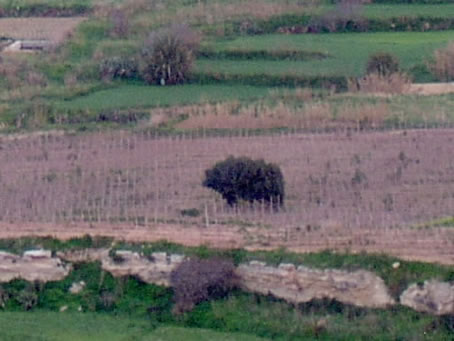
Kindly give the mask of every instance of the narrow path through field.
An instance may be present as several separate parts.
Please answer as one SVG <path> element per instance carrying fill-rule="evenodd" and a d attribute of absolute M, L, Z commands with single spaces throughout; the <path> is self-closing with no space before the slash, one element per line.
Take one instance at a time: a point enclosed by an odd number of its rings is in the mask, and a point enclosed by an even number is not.
<path fill-rule="evenodd" d="M 412 84 L 408 90 L 407 94 L 428 95 L 438 95 L 450 93 L 454 93 L 454 82 L 448 82 L 444 83 L 416 83 Z"/>

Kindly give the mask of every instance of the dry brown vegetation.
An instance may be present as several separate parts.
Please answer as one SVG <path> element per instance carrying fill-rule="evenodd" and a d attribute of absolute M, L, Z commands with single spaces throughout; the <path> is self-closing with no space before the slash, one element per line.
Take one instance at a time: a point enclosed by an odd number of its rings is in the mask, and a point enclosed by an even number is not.
<path fill-rule="evenodd" d="M 166 10 L 165 5 L 158 1 L 150 8 L 150 4 L 140 1 L 136 3 L 132 2 L 130 6 L 122 6 L 130 13 L 140 13 L 141 9 L 145 8 L 155 10 L 157 14 L 153 16 L 152 22 L 150 22 L 150 15 L 145 13 L 136 17 L 133 24 L 143 29 L 155 25 L 168 25 L 169 23 L 182 22 L 198 25 L 207 25 L 220 24 L 234 20 L 244 20 L 243 25 L 246 31 L 250 25 L 253 25 L 251 20 L 260 19 L 266 19 L 276 15 L 291 13 L 303 13 L 313 11 L 319 4 L 319 0 L 310 0 L 299 2 L 276 2 L 260 0 L 253 0 L 251 1 L 242 1 L 226 3 L 221 1 L 200 1 L 191 6 L 178 7 L 176 10 Z"/>
<path fill-rule="evenodd" d="M 405 74 L 396 72 L 389 75 L 381 75 L 376 73 L 372 73 L 365 76 L 361 78 L 353 80 L 350 79 L 348 83 L 348 88 L 350 92 L 359 92 L 381 94 L 401 94 L 406 93 L 410 90 L 411 81 L 409 77 Z"/>
<path fill-rule="evenodd" d="M 450 81 L 454 80 L 454 42 L 451 42 L 447 47 L 436 50 L 434 54 L 434 61 L 431 63 L 429 63 L 429 67 L 435 76 L 441 81 Z"/>
<path fill-rule="evenodd" d="M 387 103 L 367 104 L 355 104 L 349 101 L 345 101 L 338 106 L 328 102 L 312 101 L 307 92 L 301 90 L 296 92 L 297 96 L 301 95 L 307 98 L 305 106 L 298 106 L 286 104 L 286 97 L 291 98 L 289 94 L 272 105 L 263 101 L 248 105 L 243 105 L 238 102 L 231 102 L 212 104 L 195 105 L 179 107 L 152 109 L 151 114 L 152 118 L 151 124 L 156 126 L 182 117 L 186 118 L 174 126 L 179 129 L 189 130 L 206 129 L 268 129 L 288 127 L 295 129 L 318 130 L 350 128 L 354 129 L 377 128 L 383 127 L 386 120 L 393 114 Z"/>
<path fill-rule="evenodd" d="M 3 80 L 3 84 L 5 88 L 0 94 L 0 100 L 5 101 L 22 99 L 20 100 L 29 100 L 41 93 L 43 89 L 48 85 L 48 80 L 46 76 L 32 67 L 28 62 L 28 61 L 20 56 L 12 56 L 8 55 L 2 57 L 0 61 L 0 76 Z"/>
<path fill-rule="evenodd" d="M 210 24 L 227 21 L 240 17 L 245 18 L 249 18 L 266 19 L 272 16 L 287 13 L 301 13 L 303 12 L 313 5 L 313 3 L 309 2 L 303 4 L 295 3 L 275 2 L 259 0 L 251 0 L 251 1 L 235 3 L 216 2 L 198 2 L 192 9 L 181 9 L 181 12 L 177 12 L 177 16 L 178 16 L 185 20 L 190 20 L 190 22 Z"/>

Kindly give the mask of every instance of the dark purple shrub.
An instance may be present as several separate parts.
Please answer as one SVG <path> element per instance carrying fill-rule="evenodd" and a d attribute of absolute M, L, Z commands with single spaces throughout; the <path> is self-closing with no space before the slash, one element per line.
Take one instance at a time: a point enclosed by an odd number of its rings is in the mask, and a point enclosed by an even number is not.
<path fill-rule="evenodd" d="M 191 258 L 183 262 L 171 273 L 170 282 L 174 292 L 175 303 L 174 312 L 178 314 L 191 310 L 197 304 L 203 301 L 225 297 L 232 289 L 236 287 L 236 276 L 234 272 L 235 267 L 231 261 L 213 258 L 214 259 L 207 259 Z"/>

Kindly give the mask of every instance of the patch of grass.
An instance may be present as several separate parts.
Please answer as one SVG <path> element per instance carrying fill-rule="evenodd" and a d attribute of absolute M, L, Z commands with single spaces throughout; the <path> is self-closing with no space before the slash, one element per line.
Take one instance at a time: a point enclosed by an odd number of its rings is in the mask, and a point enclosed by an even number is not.
<path fill-rule="evenodd" d="M 91 10 L 92 0 L 4 0 L 1 4 L 4 15 L 14 17 L 58 16 L 63 17 L 82 15 L 85 14 Z"/>
<path fill-rule="evenodd" d="M 358 76 L 364 73 L 367 59 L 371 53 L 378 51 L 388 52 L 393 54 L 399 59 L 401 67 L 405 70 L 409 70 L 420 64 L 424 64 L 425 59 L 430 57 L 435 49 L 445 44 L 452 39 L 452 31 L 443 32 L 428 32 L 368 33 L 327 34 L 311 35 L 281 35 L 277 34 L 239 37 L 235 39 L 206 44 L 205 49 L 211 49 L 219 53 L 238 50 L 247 51 L 269 51 L 284 50 L 290 46 L 296 51 L 319 51 L 332 57 L 318 60 L 298 61 L 280 61 L 254 60 L 250 61 L 216 60 L 199 60 L 196 64 L 196 71 L 200 73 L 217 73 L 251 75 L 259 74 L 270 75 L 294 74 L 312 76 L 334 75 L 345 76 Z"/>
<path fill-rule="evenodd" d="M 0 332 L 0 340 L 44 340 L 48 341 L 99 340 L 136 340 L 150 335 L 152 331 L 147 320 L 128 317 L 116 317 L 93 313 L 62 313 L 54 312 L 40 311 L 31 313 L 11 312 L 2 312 L 0 315 L 0 325 L 9 327 L 3 328 Z"/>
<path fill-rule="evenodd" d="M 167 87 L 159 86 L 133 85 L 122 85 L 116 88 L 103 90 L 69 101 L 55 103 L 57 108 L 66 109 L 84 109 L 97 110 L 116 109 L 137 108 L 166 106 L 190 104 L 204 102 L 216 102 L 228 100 L 238 100 L 253 99 L 265 96 L 268 92 L 268 88 L 249 86 L 209 85 L 205 86 L 203 85 L 190 84 L 184 85 Z"/>
<path fill-rule="evenodd" d="M 205 59 L 218 59 L 241 60 L 252 60 L 256 59 L 265 60 L 297 60 L 302 61 L 315 59 L 316 60 L 327 58 L 330 56 L 326 54 L 318 51 L 313 51 L 283 50 L 276 50 L 272 51 L 262 50 L 235 50 L 218 51 L 202 50 L 198 52 L 198 58 Z"/>
<path fill-rule="evenodd" d="M 444 324 L 439 318 L 425 315 L 402 308 L 398 308 L 387 310 L 377 310 L 363 309 L 341 304 L 331 300 L 314 300 L 305 304 L 301 304 L 295 309 L 284 303 L 268 297 L 249 295 L 238 295 L 226 301 L 217 301 L 210 304 L 202 304 L 188 317 L 186 325 L 206 328 L 210 326 L 221 326 L 222 330 L 229 331 L 239 331 L 248 330 L 258 336 L 281 340 L 385 340 L 396 339 L 409 340 L 423 334 L 428 340 L 443 340 L 450 335 L 449 326 Z M 431 325 L 437 326 L 431 329 Z"/>
<path fill-rule="evenodd" d="M 21 254 L 25 251 L 35 249 L 43 249 L 50 250 L 54 252 L 62 250 L 77 250 L 91 248 L 107 248 L 111 246 L 113 239 L 108 237 L 92 237 L 87 235 L 81 238 L 74 238 L 64 241 L 59 240 L 51 237 L 27 237 L 12 239 L 0 239 L 0 250 L 1 250 L 17 254 Z"/>
<path fill-rule="evenodd" d="M 366 18 L 384 18 L 407 17 L 416 17 L 439 18 L 451 18 L 454 11 L 454 3 L 434 4 L 424 4 L 412 3 L 410 6 L 408 3 L 404 4 L 387 3 L 385 4 L 369 4 L 364 6 L 362 13 Z"/>
<path fill-rule="evenodd" d="M 69 40 L 61 47 L 63 55 L 66 55 L 65 62 L 73 62 L 77 63 L 86 62 L 90 60 L 99 42 L 107 38 L 107 34 L 109 26 L 108 22 L 106 21 L 92 19 L 83 22 L 79 25 L 73 37 Z"/>
<path fill-rule="evenodd" d="M 446 217 L 437 219 L 415 225 L 416 228 L 423 228 L 442 227 L 454 227 L 454 217 Z"/>
<path fill-rule="evenodd" d="M 190 341 L 209 341 L 213 340 L 226 341 L 259 341 L 265 339 L 238 333 L 222 333 L 204 329 L 188 328 L 169 326 L 162 326 L 156 329 L 151 326 L 148 320 L 144 319 L 125 316 L 117 316 L 95 313 L 72 313 L 68 312 L 64 313 L 41 311 L 31 313 L 11 312 L 1 312 L 0 317 L 0 325 L 9 327 L 0 330 L 0 340 L 17 341 L 33 340 L 60 341 L 91 340 L 95 341 L 138 340 L 173 341 L 181 340 Z"/>
<path fill-rule="evenodd" d="M 194 328 L 172 327 L 161 327 L 157 329 L 153 332 L 151 336 L 157 340 L 167 341 L 183 340 L 206 341 L 210 341 L 214 340 L 218 341 L 258 341 L 262 340 L 264 341 L 268 339 L 266 339 L 253 336 L 242 333 L 232 332 L 233 333 L 216 332 L 206 329 Z"/>

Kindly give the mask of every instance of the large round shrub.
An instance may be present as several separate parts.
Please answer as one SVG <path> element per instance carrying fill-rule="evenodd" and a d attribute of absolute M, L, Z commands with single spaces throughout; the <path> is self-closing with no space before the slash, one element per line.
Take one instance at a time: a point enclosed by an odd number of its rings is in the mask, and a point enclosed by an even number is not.
<path fill-rule="evenodd" d="M 237 158 L 230 156 L 226 160 L 216 163 L 214 167 L 205 171 L 206 176 L 203 182 L 203 186 L 210 188 L 221 194 L 228 204 L 232 206 L 240 200 L 244 200 L 252 203 L 254 201 L 265 201 L 273 204 L 273 206 L 283 205 L 285 193 L 284 188 L 284 179 L 281 171 L 279 167 L 272 163 L 267 163 L 263 160 L 255 160 L 245 157 L 239 157 Z"/>
<path fill-rule="evenodd" d="M 175 301 L 174 312 L 181 313 L 192 310 L 194 306 L 203 301 L 221 298 L 227 295 L 237 284 L 237 277 L 234 272 L 235 268 L 232 261 L 213 258 L 214 259 L 207 259 L 191 258 L 184 261 L 171 272 L 170 279 L 170 283 L 173 289 Z"/>
<path fill-rule="evenodd" d="M 167 29 L 164 29 L 151 33 L 146 41 L 141 60 L 141 75 L 149 84 L 172 85 L 182 83 L 187 80 L 188 76 L 193 64 L 194 58 L 194 51 L 198 45 L 199 36 L 187 26 L 183 25 L 175 25 Z"/>
<path fill-rule="evenodd" d="M 399 62 L 397 58 L 393 55 L 389 53 L 385 52 L 378 52 L 368 57 L 366 71 L 367 74 L 377 74 L 381 76 L 388 76 L 399 71 Z"/>

